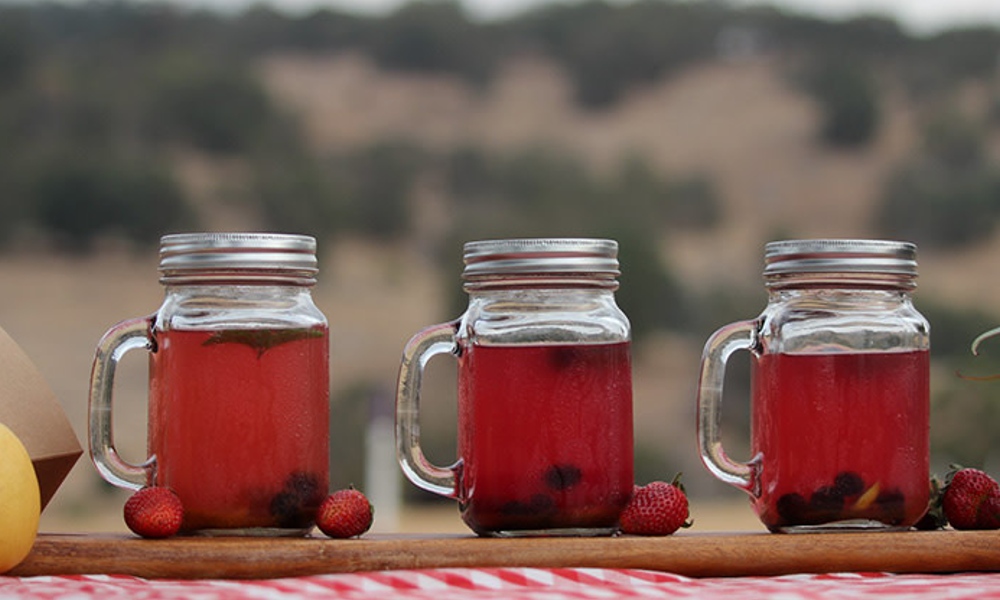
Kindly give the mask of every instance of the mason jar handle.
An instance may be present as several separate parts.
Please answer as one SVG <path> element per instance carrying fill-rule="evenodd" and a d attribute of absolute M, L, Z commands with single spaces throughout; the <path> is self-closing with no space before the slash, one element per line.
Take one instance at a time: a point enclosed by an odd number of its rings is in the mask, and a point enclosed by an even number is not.
<path fill-rule="evenodd" d="M 117 324 L 104 335 L 97 346 L 91 374 L 89 398 L 89 447 L 91 458 L 101 476 L 110 483 L 119 487 L 135 490 L 142 488 L 150 482 L 155 469 L 155 457 L 150 457 L 140 465 L 131 464 L 120 457 L 114 445 L 112 421 L 113 390 L 116 367 L 124 354 L 131 350 L 141 348 L 151 350 L 153 345 L 151 339 L 152 316 L 127 320 Z"/>
<path fill-rule="evenodd" d="M 456 346 L 455 337 L 457 321 L 431 326 L 419 332 L 410 339 L 404 349 L 398 376 L 396 399 L 396 449 L 397 459 L 405 476 L 418 487 L 427 491 L 450 498 L 456 497 L 455 474 L 456 465 L 446 468 L 433 465 L 424 455 L 420 442 L 419 410 L 421 386 L 424 369 L 432 357 L 441 354 L 455 355 Z"/>
<path fill-rule="evenodd" d="M 712 334 L 706 342 L 702 356 L 698 392 L 698 442 L 701 459 L 712 474 L 720 480 L 743 490 L 754 496 L 759 495 L 756 467 L 759 457 L 755 457 L 748 464 L 734 461 L 728 457 L 722 445 L 721 434 L 721 407 L 726 365 L 731 355 L 738 350 L 752 351 L 757 345 L 757 321 L 740 321 L 724 326 Z"/>

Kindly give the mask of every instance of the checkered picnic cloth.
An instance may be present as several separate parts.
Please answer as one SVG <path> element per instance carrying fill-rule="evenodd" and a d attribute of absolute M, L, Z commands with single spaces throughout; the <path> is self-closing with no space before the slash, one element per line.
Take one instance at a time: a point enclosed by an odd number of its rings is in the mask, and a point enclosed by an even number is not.
<path fill-rule="evenodd" d="M 94 598 L 105 600 L 162 600 L 297 599 L 364 599 L 390 598 L 427 600 L 478 599 L 574 600 L 630 598 L 685 598 L 738 600 L 767 598 L 784 600 L 895 599 L 1000 599 L 1000 573 L 967 573 L 947 575 L 897 575 L 882 573 L 801 574 L 772 577 L 692 578 L 666 573 L 638 570 L 571 568 L 548 569 L 528 568 L 449 568 L 418 570 L 402 570 L 324 575 L 252 581 L 218 580 L 153 580 L 127 576 L 103 575 L 0 577 L 0 599 L 79 600 Z"/>

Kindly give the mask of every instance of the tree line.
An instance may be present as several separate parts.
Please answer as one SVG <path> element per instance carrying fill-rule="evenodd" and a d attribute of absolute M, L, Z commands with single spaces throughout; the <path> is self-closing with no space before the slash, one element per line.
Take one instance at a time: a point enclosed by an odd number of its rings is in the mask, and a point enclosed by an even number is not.
<path fill-rule="evenodd" d="M 111 1 L 82 4 L 38 3 L 0 6 L 0 247 L 28 230 L 41 232 L 62 248 L 82 252 L 107 235 L 152 245 L 162 232 L 199 227 L 199 212 L 177 177 L 174 160 L 178 153 L 193 152 L 242 164 L 246 180 L 234 183 L 231 200 L 262 216 L 262 226 L 329 237 L 346 231 L 388 240 L 411 234 L 413 193 L 420 186 L 433 185 L 449 199 L 455 236 L 483 236 L 515 229 L 531 236 L 543 222 L 548 234 L 612 234 L 631 241 L 634 272 L 643 272 L 644 288 L 622 287 L 640 330 L 698 322 L 683 311 L 663 311 L 662 305 L 681 306 L 684 292 L 657 258 L 657 240 L 675 228 L 712 228 L 723 216 L 715 183 L 707 174 L 667 174 L 654 171 L 640 156 L 626 157 L 607 174 L 595 174 L 567 149 L 531 148 L 500 154 L 473 147 L 434 151 L 407 140 L 379 140 L 362 147 L 321 156 L 307 145 L 297 120 L 274 102 L 253 69 L 258 58 L 277 51 L 323 52 L 360 51 L 386 70 L 453 74 L 485 90 L 504 59 L 527 51 L 550 57 L 571 76 L 580 105 L 595 111 L 612 106 L 626 90 L 735 53 L 780 54 L 790 83 L 815 98 L 822 114 L 816 142 L 850 150 L 866 146 L 876 136 L 882 117 L 880 80 L 891 76 L 916 98 L 937 99 L 965 80 L 991 81 L 996 66 L 1000 32 L 985 28 L 958 30 L 927 37 L 908 36 L 892 20 L 870 17 L 833 22 L 762 7 L 735 8 L 724 3 L 644 0 L 621 5 L 592 0 L 572 5 L 551 5 L 496 22 L 474 22 L 455 1 L 417 1 L 377 18 L 324 9 L 294 17 L 260 6 L 232 15 L 182 9 L 168 4 Z M 982 119 L 944 108 L 923 120 L 923 142 L 889 179 L 875 218 L 882 234 L 948 248 L 989 236 L 1000 213 L 1000 176 L 987 148 L 1000 109 Z M 686 299 L 692 311 L 713 305 L 712 298 Z"/>

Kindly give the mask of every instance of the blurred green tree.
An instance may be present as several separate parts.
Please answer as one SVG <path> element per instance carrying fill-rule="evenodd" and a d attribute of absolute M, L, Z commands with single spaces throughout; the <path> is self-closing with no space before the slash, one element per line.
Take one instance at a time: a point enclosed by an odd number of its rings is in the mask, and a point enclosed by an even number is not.
<path fill-rule="evenodd" d="M 909 240 L 931 247 L 955 247 L 981 240 L 993 232 L 997 218 L 1000 214 L 1000 170 L 989 160 L 985 150 L 985 137 L 981 125 L 951 108 L 947 108 L 928 120 L 923 133 L 924 142 L 918 153 L 896 169 L 885 186 L 876 216 L 876 226 L 883 235 Z"/>
<path fill-rule="evenodd" d="M 695 175 L 672 182 L 668 185 L 669 201 L 669 215 L 671 227 L 691 229 L 709 229 L 717 225 L 723 217 L 723 207 L 712 179 L 708 175 L 702 174 Z"/>
<path fill-rule="evenodd" d="M 28 34 L 28 22 L 26 16 L 18 11 L 0 18 L 0 97 L 19 87 L 29 75 L 33 53 L 32 42 Z"/>
<path fill-rule="evenodd" d="M 170 55 L 161 63 L 151 91 L 147 125 L 159 141 L 184 142 L 204 151 L 221 154 L 235 154 L 248 151 L 263 140 L 268 129 L 273 125 L 276 113 L 262 84 L 244 67 L 238 64 L 218 64 L 197 54 Z"/>
<path fill-rule="evenodd" d="M 823 60 L 805 73 L 803 82 L 806 89 L 819 103 L 821 111 L 820 137 L 825 143 L 838 147 L 855 147 L 869 144 L 877 134 L 880 120 L 879 94 L 876 83 L 867 66 L 859 61 L 838 58 Z"/>
<path fill-rule="evenodd" d="M 611 106 L 630 88 L 653 81 L 671 73 L 684 65 L 714 57 L 716 49 L 716 36 L 726 22 L 727 10 L 715 3 L 666 2 L 657 0 L 642 0 L 619 6 L 600 0 L 589 0 L 578 4 L 550 5 L 526 14 L 510 27 L 522 44 L 539 46 L 567 69 L 574 82 L 577 101 L 586 108 L 601 109 Z"/>
<path fill-rule="evenodd" d="M 342 159 L 340 173 L 345 182 L 346 212 L 344 216 L 348 226 L 354 230 L 373 237 L 386 239 L 397 237 L 406 232 L 410 225 L 411 209 L 411 195 L 418 177 L 425 167 L 428 154 L 420 147 L 404 140 L 385 140 L 361 149 Z"/>
<path fill-rule="evenodd" d="M 498 57 L 491 47 L 491 26 L 487 24 L 474 24 L 466 16 L 460 3 L 455 0 L 417 0 L 405 4 L 382 20 L 377 32 L 371 36 L 369 50 L 379 65 L 387 69 L 424 72 L 453 73 L 473 82 L 482 84 L 489 80 L 496 66 Z"/>
<path fill-rule="evenodd" d="M 932 114 L 923 125 L 921 151 L 926 157 L 948 169 L 955 170 L 977 169 L 987 158 L 985 149 L 987 128 L 984 123 L 970 117 L 954 107 L 948 106 Z"/>
<path fill-rule="evenodd" d="M 56 242 L 64 248 L 77 252 L 90 250 L 97 239 L 104 235 L 120 235 L 139 244 L 153 244 L 162 233 L 193 223 L 193 215 L 172 175 L 157 162 L 133 157 L 128 159 L 82 151 L 48 158 L 36 167 L 34 183 L 30 192 L 30 203 L 34 208 L 34 217 L 43 228 L 51 232 Z"/>
<path fill-rule="evenodd" d="M 607 234 L 619 242 L 619 261 L 621 266 L 620 287 L 616 295 L 618 303 L 631 322 L 634 340 L 640 341 L 647 335 L 655 331 L 681 329 L 689 317 L 689 311 L 683 287 L 664 262 L 658 243 L 661 237 L 650 232 L 632 231 L 612 231 Z"/>
<path fill-rule="evenodd" d="M 280 231 L 309 234 L 321 239 L 329 237 L 345 229 L 344 214 L 343 182 L 332 176 L 315 157 L 299 155 L 297 159 L 290 156 L 276 157 L 269 154 L 258 158 L 255 162 L 247 195 L 247 202 L 260 206 L 263 218 L 269 229 Z"/>
<path fill-rule="evenodd" d="M 458 249 L 461 240 L 501 237 L 595 236 L 617 239 L 620 245 L 620 261 L 623 266 L 619 303 L 632 322 L 634 338 L 640 339 L 657 329 L 680 329 L 688 323 L 691 316 L 683 288 L 661 256 L 660 241 L 666 231 L 711 226 L 719 208 L 709 179 L 700 176 L 669 183 L 639 156 L 629 156 L 615 171 L 600 177 L 579 158 L 552 148 L 536 147 L 508 154 L 490 154 L 482 150 L 466 147 L 455 151 L 442 161 L 455 211 L 454 235 L 447 243 Z M 466 301 L 464 294 L 454 293 L 448 313 L 459 314 Z M 461 264 L 456 249 L 445 253 L 447 265 Z"/>
<path fill-rule="evenodd" d="M 997 200 L 1000 189 L 998 174 L 989 169 L 972 169 L 960 176 L 936 163 L 926 160 L 916 160 L 897 169 L 886 185 L 877 214 L 877 228 L 883 234 L 894 238 L 911 240 L 927 247 L 955 247 L 981 240 L 993 231 L 997 210 Z"/>

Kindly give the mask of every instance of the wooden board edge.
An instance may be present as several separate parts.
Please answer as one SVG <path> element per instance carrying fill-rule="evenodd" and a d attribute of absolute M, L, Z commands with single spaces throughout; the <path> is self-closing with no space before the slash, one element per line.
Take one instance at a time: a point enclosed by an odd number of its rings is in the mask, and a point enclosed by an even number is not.
<path fill-rule="evenodd" d="M 40 535 L 27 559 L 7 574 L 24 577 L 39 575 L 120 574 L 155 579 L 259 579 L 397 569 L 421 569 L 455 567 L 528 567 L 551 568 L 577 567 L 655 570 L 693 577 L 765 576 L 798 573 L 858 572 L 943 573 L 974 571 L 1000 571 L 1000 531 L 948 531 L 926 532 L 794 534 L 690 534 L 661 537 L 489 539 L 470 536 L 366 536 L 360 539 L 336 540 L 315 537 L 295 539 L 237 538 L 174 538 L 166 540 L 146 540 L 122 535 Z"/>

